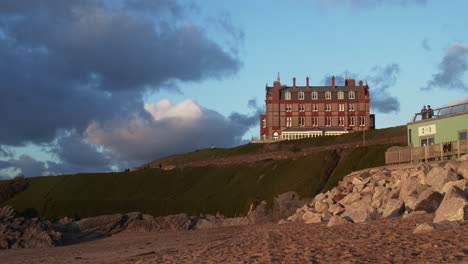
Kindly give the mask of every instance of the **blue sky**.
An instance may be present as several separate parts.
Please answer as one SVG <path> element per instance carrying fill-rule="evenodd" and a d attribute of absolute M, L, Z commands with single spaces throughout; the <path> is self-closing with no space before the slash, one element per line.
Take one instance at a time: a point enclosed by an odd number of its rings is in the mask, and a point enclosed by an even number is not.
<path fill-rule="evenodd" d="M 114 1 L 84 0 L 69 2 L 50 0 L 39 4 L 32 0 L 19 3 L 13 0 L 0 2 L 0 55 L 7 59 L 0 63 L 3 99 L 0 109 L 6 125 L 0 135 L 0 174 L 7 178 L 17 174 L 32 176 L 90 171 L 121 170 L 161 156 L 212 146 L 225 147 L 241 144 L 252 136 L 258 137 L 258 115 L 264 106 L 264 86 L 272 83 L 280 71 L 282 83 L 290 85 L 294 76 L 301 86 L 309 75 L 311 85 L 323 85 L 326 76 L 349 73 L 351 77 L 369 82 L 377 128 L 406 124 L 423 105 L 439 107 L 451 102 L 467 100 L 468 84 L 468 35 L 466 30 L 468 2 L 460 0 L 443 1 L 431 0 L 318 0 L 251 1 L 125 0 Z"/>

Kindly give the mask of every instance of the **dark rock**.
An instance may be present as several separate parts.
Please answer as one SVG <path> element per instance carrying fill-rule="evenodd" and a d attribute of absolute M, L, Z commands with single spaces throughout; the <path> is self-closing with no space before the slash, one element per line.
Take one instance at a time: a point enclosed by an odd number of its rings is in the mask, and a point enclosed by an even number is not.
<path fill-rule="evenodd" d="M 443 196 L 441 193 L 430 190 L 424 190 L 419 196 L 415 204 L 414 212 L 415 211 L 425 211 L 429 213 L 434 213 L 437 209 L 441 202 L 443 198 Z"/>

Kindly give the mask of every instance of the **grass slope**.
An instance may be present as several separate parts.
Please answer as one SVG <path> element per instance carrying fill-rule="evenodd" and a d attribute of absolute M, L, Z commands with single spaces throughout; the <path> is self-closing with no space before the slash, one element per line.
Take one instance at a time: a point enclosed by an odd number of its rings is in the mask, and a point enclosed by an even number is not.
<path fill-rule="evenodd" d="M 20 210 L 32 208 L 38 212 L 41 217 L 58 218 L 65 216 L 72 216 L 80 218 L 98 215 L 139 211 L 159 216 L 184 212 L 190 215 L 220 212 L 227 216 L 242 215 L 247 212 L 250 204 L 264 200 L 271 201 L 275 195 L 288 191 L 297 191 L 302 197 L 312 197 L 325 188 L 333 187 L 337 181 L 352 170 L 383 165 L 383 154 L 390 145 L 378 145 L 353 149 L 340 158 L 337 151 L 326 151 L 309 155 L 292 160 L 267 160 L 251 164 L 222 167 L 207 167 L 176 169 L 168 171 L 162 171 L 158 169 L 151 169 L 128 173 L 123 172 L 119 173 L 81 174 L 30 178 L 28 189 L 0 205 L 9 204 Z"/>

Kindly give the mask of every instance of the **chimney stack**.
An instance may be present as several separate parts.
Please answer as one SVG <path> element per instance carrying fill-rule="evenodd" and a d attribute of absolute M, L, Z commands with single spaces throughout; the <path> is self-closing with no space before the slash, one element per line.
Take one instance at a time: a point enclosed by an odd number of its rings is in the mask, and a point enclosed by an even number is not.
<path fill-rule="evenodd" d="M 363 87 L 363 81 L 361 79 L 359 82 L 359 86 L 362 87 Z"/>
<path fill-rule="evenodd" d="M 332 88 L 335 88 L 335 76 L 332 76 L 331 80 L 332 84 Z"/>
<path fill-rule="evenodd" d="M 293 88 L 296 88 L 296 79 L 294 76 L 293 81 Z"/>
<path fill-rule="evenodd" d="M 309 78 L 307 75 L 306 82 L 306 88 L 309 88 Z"/>

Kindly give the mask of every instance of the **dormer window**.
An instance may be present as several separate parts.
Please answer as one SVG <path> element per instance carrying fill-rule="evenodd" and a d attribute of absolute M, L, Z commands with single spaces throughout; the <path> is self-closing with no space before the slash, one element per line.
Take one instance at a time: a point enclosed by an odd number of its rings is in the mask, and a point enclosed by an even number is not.
<path fill-rule="evenodd" d="M 302 91 L 301 90 L 298 94 L 298 99 L 300 100 L 304 100 L 305 96 L 304 92 Z"/>
<path fill-rule="evenodd" d="M 330 100 L 331 98 L 331 91 L 326 91 L 325 94 L 325 99 Z"/>
<path fill-rule="evenodd" d="M 318 92 L 317 91 L 313 91 L 311 94 L 311 97 L 313 100 L 317 100 L 318 98 Z"/>
<path fill-rule="evenodd" d="M 287 91 L 288 92 L 285 92 L 284 96 L 285 94 L 285 100 L 291 100 L 291 92 Z"/>
<path fill-rule="evenodd" d="M 343 91 L 339 91 L 338 94 L 338 99 L 344 99 L 344 92 Z"/>
<path fill-rule="evenodd" d="M 350 91 L 349 94 L 349 99 L 355 99 L 355 92 L 354 91 Z"/>

